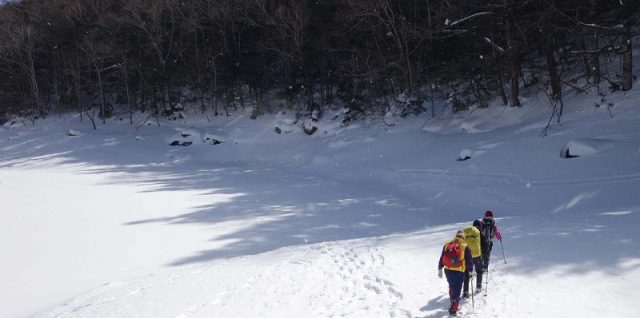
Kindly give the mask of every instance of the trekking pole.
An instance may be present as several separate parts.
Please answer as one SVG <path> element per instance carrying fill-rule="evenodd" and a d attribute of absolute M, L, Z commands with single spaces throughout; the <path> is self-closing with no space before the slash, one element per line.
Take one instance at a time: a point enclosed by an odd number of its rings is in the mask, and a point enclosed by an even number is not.
<path fill-rule="evenodd" d="M 470 283 L 471 283 L 471 292 L 472 304 L 472 308 L 475 309 L 474 296 L 474 290 L 473 285 L 475 284 L 474 280 L 477 278 L 474 277 L 474 279 L 472 279 Z"/>
<path fill-rule="evenodd" d="M 501 242 L 501 248 L 504 261 L 504 264 L 507 264 L 506 258 L 504 252 L 503 245 L 501 237 L 499 241 Z"/>
<path fill-rule="evenodd" d="M 489 278 L 490 278 L 489 275 L 489 269 L 487 265 L 486 271 L 487 275 L 486 276 L 485 291 L 484 296 L 486 297 L 488 292 Z"/>

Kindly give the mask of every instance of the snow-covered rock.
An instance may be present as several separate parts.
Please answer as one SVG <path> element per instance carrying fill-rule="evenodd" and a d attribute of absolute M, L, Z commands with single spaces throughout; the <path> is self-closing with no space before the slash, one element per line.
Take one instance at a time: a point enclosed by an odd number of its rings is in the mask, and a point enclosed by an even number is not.
<path fill-rule="evenodd" d="M 582 139 L 576 139 L 569 142 L 564 146 L 563 146 L 559 155 L 563 158 L 572 158 L 585 156 L 592 155 L 605 150 L 612 148 L 614 144 L 611 140 L 594 138 L 584 138 Z"/>
<path fill-rule="evenodd" d="M 217 134 L 212 134 L 208 133 L 203 135 L 203 142 L 207 144 L 216 145 L 221 144 L 225 142 L 225 138 Z"/>
<path fill-rule="evenodd" d="M 289 119 L 281 119 L 276 122 L 275 132 L 279 134 L 283 133 L 287 134 L 293 132 L 295 125 L 293 120 Z"/>
<path fill-rule="evenodd" d="M 78 131 L 73 129 L 69 129 L 67 133 L 68 136 L 80 136 L 84 135 L 82 133 Z"/>
<path fill-rule="evenodd" d="M 194 130 L 185 129 L 181 130 L 168 140 L 169 146 L 188 146 L 193 144 L 195 140 L 200 140 L 200 133 Z"/>
<path fill-rule="evenodd" d="M 459 157 L 458 157 L 457 161 L 465 161 L 471 159 L 473 154 L 473 151 L 468 149 L 463 149 L 460 153 Z"/>

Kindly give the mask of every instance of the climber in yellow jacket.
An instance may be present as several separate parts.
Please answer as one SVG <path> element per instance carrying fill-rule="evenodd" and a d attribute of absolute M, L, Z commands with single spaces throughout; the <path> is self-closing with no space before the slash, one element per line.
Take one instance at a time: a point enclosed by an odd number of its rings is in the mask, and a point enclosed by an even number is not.
<path fill-rule="evenodd" d="M 449 287 L 450 305 L 449 311 L 450 315 L 455 316 L 459 308 L 460 295 L 465 275 L 472 275 L 473 267 L 471 249 L 466 245 L 464 232 L 461 230 L 456 233 L 455 238 L 445 243 L 440 258 L 438 268 L 438 275 L 441 279 L 443 272 L 443 267 Z"/>
<path fill-rule="evenodd" d="M 476 291 L 479 292 L 482 288 L 483 261 L 482 257 L 481 236 L 480 227 L 476 226 L 476 222 L 471 226 L 467 227 L 462 230 L 465 235 L 465 240 L 468 246 L 471 251 L 472 261 L 473 262 L 476 274 Z M 463 287 L 463 293 L 462 297 L 469 298 L 469 283 L 471 279 L 471 274 L 470 276 L 468 271 L 465 275 Z"/>

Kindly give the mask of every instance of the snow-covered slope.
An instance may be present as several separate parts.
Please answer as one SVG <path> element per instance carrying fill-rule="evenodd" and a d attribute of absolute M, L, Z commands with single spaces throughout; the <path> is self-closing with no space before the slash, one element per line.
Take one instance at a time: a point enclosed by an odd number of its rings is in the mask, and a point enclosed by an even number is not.
<path fill-rule="evenodd" d="M 640 251 L 634 234 L 640 224 L 640 101 L 637 93 L 609 95 L 613 108 L 594 107 L 595 93 L 570 98 L 561 125 L 554 125 L 545 138 L 540 137 L 551 113 L 544 101 L 530 100 L 519 110 L 495 106 L 452 116 L 405 118 L 390 126 L 379 121 L 359 122 L 344 128 L 327 113 L 314 136 L 308 136 L 292 123 L 292 114 L 269 115 L 251 121 L 245 113 L 206 121 L 188 120 L 139 126 L 113 120 L 95 130 L 74 116 L 4 126 L 0 132 L 0 245 L 1 317 L 445 317 L 448 304 L 446 281 L 436 278 L 437 259 L 443 243 L 489 208 L 495 212 L 505 245 L 495 244 L 487 289 L 462 305 L 466 317 L 565 317 L 567 312 L 580 317 L 634 317 L 640 308 L 632 293 L 640 281 Z M 168 146 L 172 141 L 192 143 L 188 146 Z"/>

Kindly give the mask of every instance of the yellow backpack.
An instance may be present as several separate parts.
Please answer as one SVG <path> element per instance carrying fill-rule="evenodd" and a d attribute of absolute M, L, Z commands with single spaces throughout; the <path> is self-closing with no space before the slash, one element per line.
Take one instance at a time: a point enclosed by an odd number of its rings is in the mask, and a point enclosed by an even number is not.
<path fill-rule="evenodd" d="M 480 232 L 475 226 L 470 226 L 463 229 L 466 238 L 466 242 L 470 249 L 473 258 L 480 257 L 482 253 L 481 248 L 481 243 Z"/>

